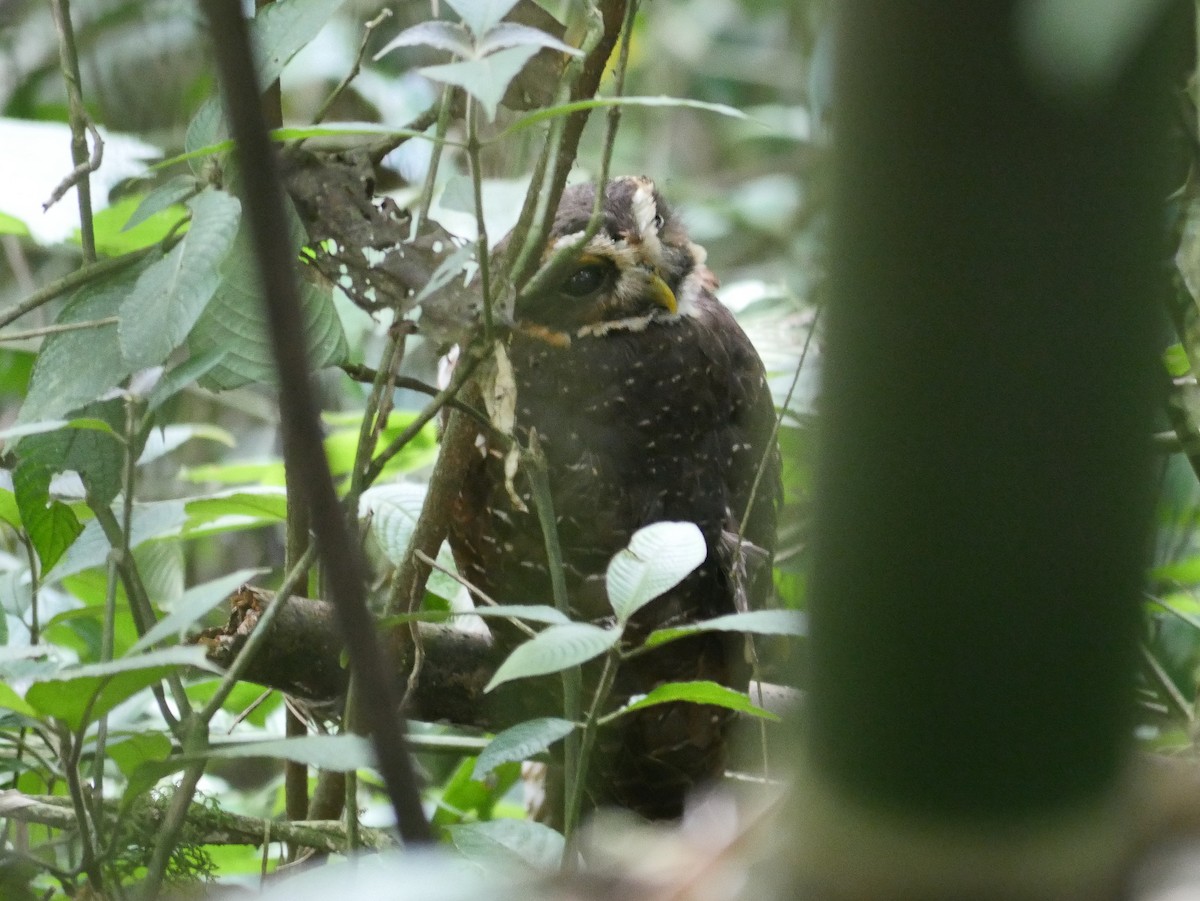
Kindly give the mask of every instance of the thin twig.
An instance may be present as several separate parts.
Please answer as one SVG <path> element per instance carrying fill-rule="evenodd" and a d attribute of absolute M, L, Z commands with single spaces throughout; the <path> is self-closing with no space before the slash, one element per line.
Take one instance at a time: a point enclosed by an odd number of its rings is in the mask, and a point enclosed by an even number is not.
<path fill-rule="evenodd" d="M 60 62 L 66 86 L 69 119 L 72 136 L 71 148 L 75 174 L 80 217 L 81 243 L 85 264 L 96 261 L 96 255 L 89 172 L 90 156 L 87 144 L 86 131 L 91 128 L 82 95 L 82 86 L 75 38 L 68 0 L 53 0 L 51 6 L 58 36 Z M 97 155 L 101 145 L 93 127 L 93 133 L 97 141 Z"/>
<path fill-rule="evenodd" d="M 0 313 L 0 327 L 5 326 L 54 299 L 102 277 L 125 268 L 139 261 L 159 249 L 157 245 L 137 250 L 118 257 L 108 258 L 85 266 L 44 286 L 19 303 Z"/>
<path fill-rule="evenodd" d="M 578 760 L 573 789 L 568 795 L 564 818 L 564 837 L 568 840 L 562 860 L 564 869 L 572 869 L 577 857 L 570 842 L 578 823 L 581 811 L 589 764 L 601 716 L 600 712 L 611 691 L 620 661 L 620 650 L 615 646 L 606 655 L 602 674 L 594 692 L 591 705 L 584 721 L 578 754 Z"/>
<path fill-rule="evenodd" d="M 0 334 L 0 343 L 13 342 L 48 336 L 67 332 L 98 328 L 109 325 L 113 325 L 119 323 L 119 317 L 112 316 L 99 319 L 80 322 L 56 324 L 17 332 L 12 332 Z"/>
<path fill-rule="evenodd" d="M 473 190 L 473 202 L 476 221 L 476 250 L 483 315 L 483 339 L 485 344 L 491 345 L 494 332 L 489 246 L 483 206 L 482 189 L 483 176 L 481 162 L 481 147 L 478 135 L 478 104 L 468 95 L 465 114 L 467 129 L 467 153 Z"/>
<path fill-rule="evenodd" d="M 448 131 L 455 89 L 452 85 L 445 85 L 442 90 L 441 98 L 437 110 L 435 137 L 417 209 L 412 221 L 412 235 L 416 236 L 422 226 L 427 220 L 436 184 L 437 177 Z"/>
<path fill-rule="evenodd" d="M 102 164 L 104 143 L 97 129 L 88 118 L 84 124 L 93 141 L 93 148 L 89 157 L 79 164 L 62 180 L 42 206 L 43 212 L 47 211 L 65 196 L 70 189 L 78 185 L 91 174 L 97 171 Z"/>
<path fill-rule="evenodd" d="M 469 349 L 458 362 L 450 384 L 437 394 L 434 398 L 400 434 L 382 451 L 376 456 L 367 469 L 364 478 L 364 488 L 374 482 L 382 472 L 387 463 L 409 443 L 439 412 L 446 405 L 455 397 L 465 384 L 481 361 L 481 357 L 476 350 Z"/>
<path fill-rule="evenodd" d="M 375 18 L 368 21 L 364 26 L 364 32 L 352 67 L 342 80 L 323 103 L 313 118 L 314 125 L 322 122 L 334 104 L 360 72 L 368 44 L 374 30 L 392 16 L 392 10 L 385 7 Z"/>

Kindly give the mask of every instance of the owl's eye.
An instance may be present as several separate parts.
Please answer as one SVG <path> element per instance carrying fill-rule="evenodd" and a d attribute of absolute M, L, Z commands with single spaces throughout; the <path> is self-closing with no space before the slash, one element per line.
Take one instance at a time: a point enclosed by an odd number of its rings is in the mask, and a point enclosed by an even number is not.
<path fill-rule="evenodd" d="M 594 293 L 604 286 L 608 279 L 610 268 L 608 263 L 589 263 L 579 267 L 566 278 L 562 284 L 561 291 L 568 296 L 575 298 L 582 298 Z"/>

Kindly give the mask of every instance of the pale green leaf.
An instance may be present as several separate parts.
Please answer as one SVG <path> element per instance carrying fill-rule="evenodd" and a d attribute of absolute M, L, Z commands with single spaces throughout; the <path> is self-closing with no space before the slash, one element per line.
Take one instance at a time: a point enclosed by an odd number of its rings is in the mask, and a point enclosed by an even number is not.
<path fill-rule="evenodd" d="M 375 61 L 398 47 L 426 46 L 451 52 L 461 57 L 469 57 L 473 55 L 474 49 L 470 34 L 464 26 L 454 23 L 434 20 L 419 23 L 401 32 L 374 55 Z"/>
<path fill-rule="evenodd" d="M 426 67 L 417 70 L 423 75 L 433 80 L 461 87 L 479 101 L 489 121 L 494 120 L 498 104 L 503 97 L 510 83 L 537 51 L 537 46 L 518 46 L 500 50 L 484 58 Z"/>
<path fill-rule="evenodd" d="M 163 210 L 185 201 L 198 191 L 200 186 L 196 178 L 187 174 L 180 174 L 158 186 L 144 196 L 121 230 L 128 231 Z"/>
<path fill-rule="evenodd" d="M 546 825 L 528 820 L 497 819 L 486 821 L 448 826 L 451 841 L 463 856 L 493 871 L 494 866 L 514 865 L 541 873 L 551 872 L 561 863 L 565 842 L 563 836 Z"/>
<path fill-rule="evenodd" d="M 474 780 L 481 779 L 495 768 L 503 763 L 526 760 L 545 750 L 574 730 L 576 725 L 568 720 L 554 717 L 542 717 L 520 723 L 497 734 L 477 759 L 473 775 Z"/>
<path fill-rule="evenodd" d="M 172 605 L 170 613 L 162 618 L 135 643 L 128 653 L 135 654 L 168 637 L 181 638 L 194 623 L 227 598 L 243 584 L 253 577 L 267 571 L 263 568 L 251 569 L 242 569 L 188 589 L 178 601 Z"/>
<path fill-rule="evenodd" d="M 718 706 L 777 722 L 778 716 L 753 704 L 747 695 L 712 681 L 698 680 L 698 681 L 666 683 L 658 686 L 647 694 L 635 699 L 619 710 L 603 718 L 607 722 L 631 712 L 660 704 L 674 702 L 686 702 Z"/>
<path fill-rule="evenodd" d="M 234 741 L 214 744 L 202 754 L 192 755 L 192 759 L 218 759 L 269 758 L 277 760 L 285 760 L 327 770 L 346 772 L 373 766 L 375 758 L 369 739 L 351 734 L 336 735 L 312 735 L 304 737 L 261 741 Z"/>
<path fill-rule="evenodd" d="M 804 615 L 796 611 L 779 609 L 750 611 L 725 615 L 683 626 L 660 629 L 651 633 L 644 642 L 645 647 L 653 647 L 697 633 L 715 631 L 727 631 L 766 635 L 783 635 L 802 636 L 806 634 L 806 625 Z"/>
<path fill-rule="evenodd" d="M 657 522 L 638 530 L 631 538 L 629 544 L 612 558 L 606 571 L 606 585 L 610 604 L 621 622 L 626 622 L 639 609 L 677 585 L 707 558 L 707 546 L 699 528 L 691 522 Z"/>
<path fill-rule="evenodd" d="M 128 777 L 144 764 L 158 762 L 164 760 L 172 753 L 172 743 L 165 732 L 141 732 L 110 734 L 106 747 L 107 756 L 115 762 L 122 773 Z"/>
<path fill-rule="evenodd" d="M 97 664 L 64 668 L 53 678 L 37 681 L 28 689 L 25 700 L 41 713 L 66 722 L 71 728 L 78 729 L 87 722 L 93 722 L 128 698 L 182 667 L 196 667 L 214 672 L 219 670 L 205 658 L 205 649 L 199 647 L 177 647 Z"/>
<path fill-rule="evenodd" d="M 617 629 L 604 629 L 587 623 L 569 623 L 551 626 L 517 647 L 500 666 L 484 690 L 489 691 L 501 684 L 515 679 L 558 672 L 592 659 L 613 647 L 621 637 Z"/>
<path fill-rule="evenodd" d="M 154 386 L 146 401 L 146 413 L 152 412 L 176 394 L 195 383 L 224 359 L 225 351 L 221 348 L 214 348 L 207 352 L 193 355 L 183 362 L 166 372 Z"/>
<path fill-rule="evenodd" d="M 571 102 L 537 110 L 520 117 L 492 140 L 499 140 L 546 120 L 600 107 L 621 106 L 680 108 L 709 112 L 724 116 L 752 121 L 748 115 L 739 109 L 727 105 L 684 98 L 661 96 L 623 96 L 619 97 L 601 97 Z"/>
<path fill-rule="evenodd" d="M 137 465 L 145 465 L 167 455 L 190 441 L 199 439 L 216 442 L 232 448 L 237 444 L 232 434 L 226 430 L 214 425 L 199 423 L 183 423 L 169 425 L 150 431 Z"/>
<path fill-rule="evenodd" d="M 256 54 L 257 72 L 263 89 L 278 79 L 286 64 L 324 28 L 345 0 L 276 0 L 271 3 L 259 6 L 251 28 L 251 34 Z"/>
<path fill-rule="evenodd" d="M 183 341 L 212 298 L 220 282 L 220 266 L 232 248 L 241 215 L 240 203 L 234 196 L 218 190 L 208 190 L 192 199 L 188 205 L 192 212 L 191 226 L 179 243 L 163 258 L 149 266 L 140 276 L 133 290 L 120 306 L 118 331 L 122 353 L 131 364 L 138 368 L 160 364 Z"/>
<path fill-rule="evenodd" d="M 244 488 L 191 499 L 186 501 L 187 523 L 182 533 L 187 537 L 196 537 L 201 534 L 266 525 L 281 522 L 286 518 L 287 502 L 286 492 L 280 487 L 263 486 L 258 488 Z"/>
<path fill-rule="evenodd" d="M 516 23 L 503 22 L 498 24 L 489 31 L 476 50 L 477 56 L 486 56 L 503 48 L 519 46 L 532 46 L 557 50 L 561 52 L 580 57 L 584 55 L 582 51 L 536 28 Z"/>
<path fill-rule="evenodd" d="M 400 482 L 371 487 L 360 496 L 359 519 L 369 523 L 366 530 L 368 539 L 383 555 L 392 566 L 398 566 L 403 562 L 425 499 L 427 486 L 423 484 Z M 459 586 L 454 578 L 435 568 L 430 574 L 426 588 L 439 597 L 451 599 L 458 593 Z M 456 566 L 447 546 L 444 542 L 440 547 L 436 558 L 440 566 L 453 572 Z"/>
<path fill-rule="evenodd" d="M 501 21 L 516 4 L 517 0 L 447 0 L 448 4 L 460 17 L 468 29 L 478 38 L 482 38 Z"/>
<path fill-rule="evenodd" d="M 187 519 L 183 500 L 169 500 L 134 504 L 132 524 L 128 541 L 131 548 L 136 548 L 145 541 L 178 535 Z M 44 577 L 46 581 L 54 581 L 106 563 L 111 547 L 97 521 L 92 520 L 87 523 L 79 537 L 62 558 Z"/>

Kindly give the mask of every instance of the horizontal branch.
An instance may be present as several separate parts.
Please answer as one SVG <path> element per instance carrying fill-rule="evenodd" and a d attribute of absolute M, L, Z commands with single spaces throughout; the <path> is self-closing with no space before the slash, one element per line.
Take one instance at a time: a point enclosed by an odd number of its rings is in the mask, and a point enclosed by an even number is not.
<path fill-rule="evenodd" d="M 328 853 L 344 853 L 348 847 L 345 826 L 337 820 L 291 821 L 268 820 L 229 813 L 201 802 L 192 802 L 186 819 L 199 844 L 260 846 L 265 842 L 286 842 Z M 0 791 L 0 810 L 5 818 L 67 830 L 76 829 L 76 817 L 69 798 L 43 795 L 26 795 L 16 791 Z M 135 834 L 154 835 L 165 812 L 168 799 L 135 806 L 130 815 Z M 358 826 L 358 845 L 374 849 L 394 847 L 396 842 L 391 831 Z M 105 804 L 106 814 L 116 817 L 118 802 L 114 800 Z"/>

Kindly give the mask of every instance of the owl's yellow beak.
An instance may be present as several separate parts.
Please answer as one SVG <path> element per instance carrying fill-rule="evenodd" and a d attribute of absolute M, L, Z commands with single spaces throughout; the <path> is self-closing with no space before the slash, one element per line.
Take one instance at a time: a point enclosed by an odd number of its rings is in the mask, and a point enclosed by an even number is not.
<path fill-rule="evenodd" d="M 672 290 L 662 278 L 656 273 L 652 273 L 650 277 L 649 290 L 653 300 L 672 314 L 677 313 L 678 307 L 676 298 Z"/>

